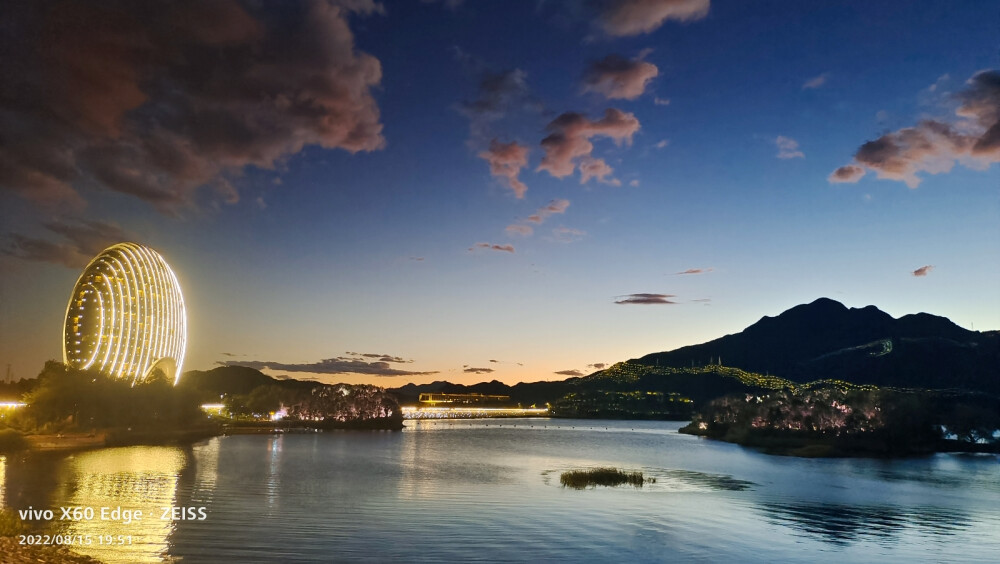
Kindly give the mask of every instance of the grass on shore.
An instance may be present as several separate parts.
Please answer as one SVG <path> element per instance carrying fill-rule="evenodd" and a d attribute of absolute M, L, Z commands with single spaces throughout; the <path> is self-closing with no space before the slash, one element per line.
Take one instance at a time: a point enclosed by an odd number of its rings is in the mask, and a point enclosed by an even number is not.
<path fill-rule="evenodd" d="M 641 488 L 645 481 L 642 472 L 627 472 L 614 468 L 603 467 L 584 470 L 575 470 L 563 472 L 560 477 L 560 484 L 576 489 L 584 489 L 589 486 L 615 486 L 626 484 Z"/>

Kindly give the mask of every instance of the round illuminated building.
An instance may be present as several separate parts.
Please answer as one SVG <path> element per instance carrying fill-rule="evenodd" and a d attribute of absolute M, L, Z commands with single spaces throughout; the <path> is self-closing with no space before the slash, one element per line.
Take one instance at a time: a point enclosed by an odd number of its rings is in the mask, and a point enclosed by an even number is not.
<path fill-rule="evenodd" d="M 64 363 L 82 369 L 95 369 L 112 377 L 130 380 L 133 385 L 144 380 L 158 369 L 174 384 L 179 379 L 186 343 L 186 317 L 182 293 L 176 277 L 160 254 L 145 246 L 127 242 L 114 245 L 104 250 L 88 264 L 75 286 L 67 308 L 63 348 Z"/>

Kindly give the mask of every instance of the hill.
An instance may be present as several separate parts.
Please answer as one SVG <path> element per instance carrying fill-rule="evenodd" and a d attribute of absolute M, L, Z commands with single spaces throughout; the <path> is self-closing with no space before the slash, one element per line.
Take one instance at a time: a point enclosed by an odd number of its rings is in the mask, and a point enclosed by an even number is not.
<path fill-rule="evenodd" d="M 775 375 L 797 383 L 828 379 L 848 381 L 857 384 L 912 388 L 957 389 L 1000 394 L 1000 336 L 995 332 L 974 332 L 959 327 L 946 318 L 923 313 L 902 316 L 896 319 L 874 307 L 849 308 L 833 300 L 821 298 L 811 303 L 794 307 L 775 317 L 764 317 L 741 332 L 700 344 L 665 352 L 652 353 L 630 362 L 651 366 L 682 368 L 717 363 L 753 372 Z"/>

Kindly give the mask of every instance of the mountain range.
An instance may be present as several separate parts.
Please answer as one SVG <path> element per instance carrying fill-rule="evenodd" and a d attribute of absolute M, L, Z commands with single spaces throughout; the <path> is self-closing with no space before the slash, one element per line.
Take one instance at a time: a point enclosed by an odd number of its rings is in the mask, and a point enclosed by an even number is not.
<path fill-rule="evenodd" d="M 1000 331 L 979 332 L 963 329 L 946 318 L 922 312 L 895 318 L 875 307 L 849 308 L 832 299 L 820 298 L 809 304 L 798 305 L 774 317 L 765 316 L 741 332 L 696 345 L 650 354 L 618 364 L 583 377 L 551 382 L 520 383 L 511 387 L 496 380 L 468 386 L 439 381 L 421 385 L 409 384 L 392 390 L 403 402 L 414 401 L 423 392 L 504 394 L 524 404 L 555 401 L 568 393 L 646 391 L 681 393 L 700 403 L 728 393 L 779 388 L 820 381 L 902 388 L 932 389 L 1000 394 Z"/>

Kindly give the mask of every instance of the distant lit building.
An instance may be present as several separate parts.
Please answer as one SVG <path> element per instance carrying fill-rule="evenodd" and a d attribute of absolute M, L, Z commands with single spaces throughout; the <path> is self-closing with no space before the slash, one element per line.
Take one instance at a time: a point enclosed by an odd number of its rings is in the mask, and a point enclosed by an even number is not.
<path fill-rule="evenodd" d="M 95 369 L 112 377 L 130 380 L 133 384 L 143 381 L 156 370 L 160 370 L 175 384 L 179 378 L 186 345 L 186 316 L 183 298 L 176 276 L 159 253 L 145 246 L 127 242 L 114 245 L 104 250 L 88 264 L 75 286 L 67 307 L 63 347 L 64 364 L 81 369 Z"/>
<path fill-rule="evenodd" d="M 418 400 L 420 404 L 432 406 L 441 405 L 480 405 L 502 403 L 510 402 L 510 396 L 504 395 L 490 395 L 474 393 L 468 394 L 426 393 L 420 393 Z"/>

